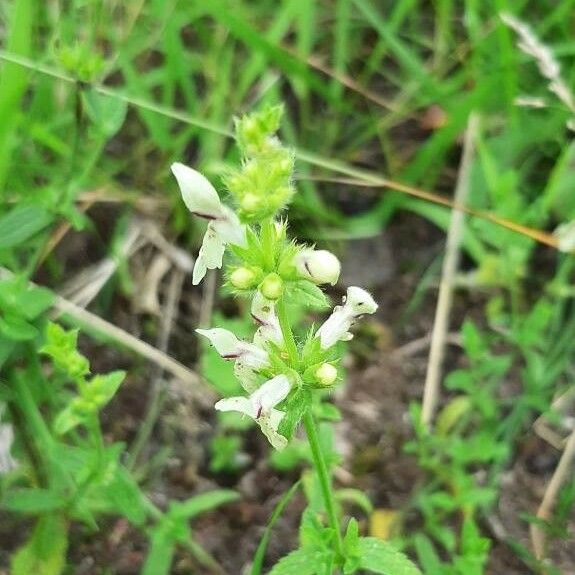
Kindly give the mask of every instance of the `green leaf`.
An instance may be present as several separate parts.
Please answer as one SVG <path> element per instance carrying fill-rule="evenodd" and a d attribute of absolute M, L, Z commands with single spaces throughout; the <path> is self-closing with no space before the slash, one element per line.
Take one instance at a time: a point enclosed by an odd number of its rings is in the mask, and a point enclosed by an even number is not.
<path fill-rule="evenodd" d="M 86 112 L 98 130 L 109 139 L 116 134 L 121 128 L 125 120 L 127 111 L 127 106 L 126 102 L 120 99 L 103 95 L 93 90 L 83 91 L 83 96 Z"/>
<path fill-rule="evenodd" d="M 231 490 L 215 490 L 198 495 L 184 502 L 176 502 L 172 503 L 169 513 L 170 517 L 177 519 L 190 519 L 194 517 L 221 505 L 239 500 L 239 494 Z"/>
<path fill-rule="evenodd" d="M 142 571 L 142 575 L 164 575 L 170 573 L 171 563 L 172 563 L 175 546 L 174 540 L 161 524 L 152 532 L 151 539 L 151 545 L 144 565 Z"/>
<path fill-rule="evenodd" d="M 361 568 L 384 575 L 421 575 L 420 571 L 410 559 L 405 555 L 396 549 L 389 543 L 373 537 L 366 537 L 359 540 L 359 553 L 360 559 L 359 563 Z"/>
<path fill-rule="evenodd" d="M 85 399 L 94 402 L 98 409 L 103 407 L 113 398 L 126 376 L 126 372 L 120 370 L 105 374 L 99 374 L 93 377 L 88 384 L 85 393 Z"/>
<path fill-rule="evenodd" d="M 330 564 L 332 560 L 332 552 L 319 547 L 307 547 L 293 551 L 281 559 L 270 571 L 269 575 L 324 575 L 326 566 Z"/>
<path fill-rule="evenodd" d="M 66 558 L 68 525 L 64 518 L 59 515 L 48 514 L 40 517 L 29 540 L 12 558 L 11 569 L 12 575 L 60 575 L 66 564 Z"/>
<path fill-rule="evenodd" d="M 53 221 L 53 217 L 44 207 L 37 205 L 22 205 L 14 208 L 9 212 L 0 218 L 0 250 L 12 248 L 25 242 L 40 231 L 49 225 Z"/>
<path fill-rule="evenodd" d="M 53 424 L 54 432 L 58 435 L 64 435 L 79 425 L 83 424 L 86 418 L 86 416 L 79 413 L 74 410 L 72 405 L 69 405 L 59 412 L 55 419 Z"/>
<path fill-rule="evenodd" d="M 27 320 L 32 320 L 36 318 L 45 311 L 50 308 L 55 299 L 55 294 L 51 291 L 45 288 L 33 286 L 21 292 L 18 297 L 18 304 L 19 302 L 21 312 Z"/>
<path fill-rule="evenodd" d="M 38 334 L 38 330 L 31 324 L 24 320 L 20 317 L 12 314 L 5 314 L 4 317 L 0 317 L 0 333 L 10 340 L 19 341 L 27 341 L 35 338 Z"/>
<path fill-rule="evenodd" d="M 10 511 L 31 514 L 38 514 L 56 510 L 65 506 L 67 502 L 65 498 L 60 494 L 46 489 L 19 489 L 9 492 L 5 501 L 3 502 L 2 507 Z"/>
<path fill-rule="evenodd" d="M 134 525 L 139 526 L 143 524 L 146 518 L 146 508 L 143 496 L 138 485 L 128 471 L 118 466 L 114 479 L 107 489 L 107 494 L 111 503 L 119 513 L 125 517 Z"/>

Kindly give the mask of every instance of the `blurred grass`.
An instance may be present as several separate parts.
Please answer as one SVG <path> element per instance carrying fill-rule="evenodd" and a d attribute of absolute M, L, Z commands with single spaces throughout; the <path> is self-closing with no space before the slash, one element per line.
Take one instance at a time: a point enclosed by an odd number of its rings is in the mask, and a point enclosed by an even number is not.
<path fill-rule="evenodd" d="M 0 127 L 0 186 L 12 201 L 29 194 L 42 195 L 43 201 L 70 216 L 71 208 L 60 205 L 64 186 L 70 204 L 80 191 L 105 184 L 175 199 L 175 189 L 168 176 L 168 164 L 177 159 L 193 164 L 213 176 L 232 159 L 229 142 L 230 118 L 267 102 L 285 101 L 287 113 L 283 137 L 301 150 L 298 174 L 300 191 L 291 216 L 301 235 L 315 238 L 370 236 L 382 231 L 399 208 L 411 211 L 444 229 L 448 224 L 448 210 L 396 193 L 324 182 L 342 165 L 347 176 L 358 168 L 406 183 L 450 195 L 460 152 L 460 138 L 472 110 L 482 114 L 482 141 L 471 205 L 534 227 L 547 228 L 575 214 L 568 183 L 573 173 L 566 111 L 552 101 L 544 111 L 516 108 L 514 98 L 524 93 L 549 96 L 534 64 L 517 49 L 515 35 L 500 23 L 499 13 L 508 9 L 524 19 L 561 54 L 567 82 L 572 81 L 575 46 L 569 23 L 573 0 L 558 2 L 467 0 L 461 5 L 450 0 L 385 2 L 362 0 L 335 0 L 323 3 L 300 0 L 244 2 L 217 0 L 208 4 L 147 1 L 126 4 L 112 1 L 78 0 L 67 5 L 19 0 L 6 3 L 2 18 L 6 39 L 3 55 L 28 57 L 25 67 L 4 59 L 2 65 L 0 111 L 5 120 Z M 101 92 L 131 105 L 125 120 L 111 135 L 83 110 L 91 83 Z M 467 232 L 466 248 L 478 266 L 489 250 L 505 250 L 512 235 L 484 222 L 474 222 Z M 185 217 L 180 207 L 175 205 L 176 225 Z"/>

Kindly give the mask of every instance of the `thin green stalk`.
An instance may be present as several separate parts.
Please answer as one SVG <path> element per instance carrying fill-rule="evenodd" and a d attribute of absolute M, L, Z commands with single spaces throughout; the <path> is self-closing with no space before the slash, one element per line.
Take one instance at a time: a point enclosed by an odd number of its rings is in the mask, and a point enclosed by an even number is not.
<path fill-rule="evenodd" d="M 328 470 L 318 437 L 316 425 L 312 415 L 311 411 L 307 411 L 303 418 L 303 423 L 310 446 L 312 452 L 313 462 L 318 475 L 328 517 L 330 524 L 335 533 L 336 539 L 336 549 L 339 555 L 343 557 L 343 544 L 333 491 L 330 474 Z"/>
<path fill-rule="evenodd" d="M 336 536 L 336 549 L 339 555 L 343 557 L 343 543 L 330 476 L 320 444 L 315 422 L 310 410 L 302 418 L 312 453 L 313 463 L 319 479 L 325 506 L 328 516 L 329 522 Z M 287 313 L 284 298 L 279 298 L 276 309 L 282 333 L 292 365 L 297 366 L 299 359 L 297 347 Z"/>

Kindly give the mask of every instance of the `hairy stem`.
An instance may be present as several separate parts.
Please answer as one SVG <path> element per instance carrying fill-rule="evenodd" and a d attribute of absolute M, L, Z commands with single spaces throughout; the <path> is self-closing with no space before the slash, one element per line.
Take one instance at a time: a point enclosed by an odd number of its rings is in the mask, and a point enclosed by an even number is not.
<path fill-rule="evenodd" d="M 311 411 L 308 410 L 303 418 L 303 422 L 307 437 L 311 448 L 314 465 L 318 476 L 326 510 L 330 525 L 335 532 L 336 540 L 336 548 L 339 555 L 343 556 L 343 544 L 332 485 L 331 478 L 321 447 L 317 431 L 316 424 L 313 418 Z"/>

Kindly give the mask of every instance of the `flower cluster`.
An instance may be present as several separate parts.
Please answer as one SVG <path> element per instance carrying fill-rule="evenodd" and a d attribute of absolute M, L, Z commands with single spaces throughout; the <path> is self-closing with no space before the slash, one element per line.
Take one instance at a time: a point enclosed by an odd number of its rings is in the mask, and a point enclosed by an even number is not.
<path fill-rule="evenodd" d="M 236 411 L 253 418 L 275 449 L 285 448 L 304 410 L 311 408 L 310 391 L 333 385 L 337 378 L 337 354 L 335 343 L 351 339 L 350 328 L 362 315 L 374 313 L 378 307 L 369 293 L 358 287 L 349 287 L 341 306 L 337 306 L 319 329 L 310 331 L 306 340 L 298 345 L 292 334 L 286 303 L 300 305 L 323 304 L 328 300 L 318 286 L 325 284 L 336 285 L 340 272 L 340 263 L 335 255 L 327 251 L 299 245 L 287 239 L 287 223 L 279 218 L 279 213 L 293 195 L 291 181 L 293 154 L 284 148 L 274 134 L 279 124 L 280 109 L 273 108 L 259 114 L 244 117 L 236 123 L 237 138 L 243 157 L 242 168 L 233 172 L 223 180 L 238 206 L 237 211 L 223 203 L 213 185 L 200 173 L 179 163 L 173 164 L 172 171 L 178 182 L 184 202 L 192 214 L 209 222 L 193 272 L 193 284 L 199 284 L 208 269 L 221 268 L 226 246 L 234 258 L 226 273 L 228 285 L 236 294 L 251 298 L 251 317 L 257 326 L 252 341 L 242 341 L 231 332 L 222 328 L 198 329 L 197 333 L 208 339 L 223 359 L 234 361 L 234 373 L 248 396 L 222 399 L 214 407 L 221 411 Z"/>

